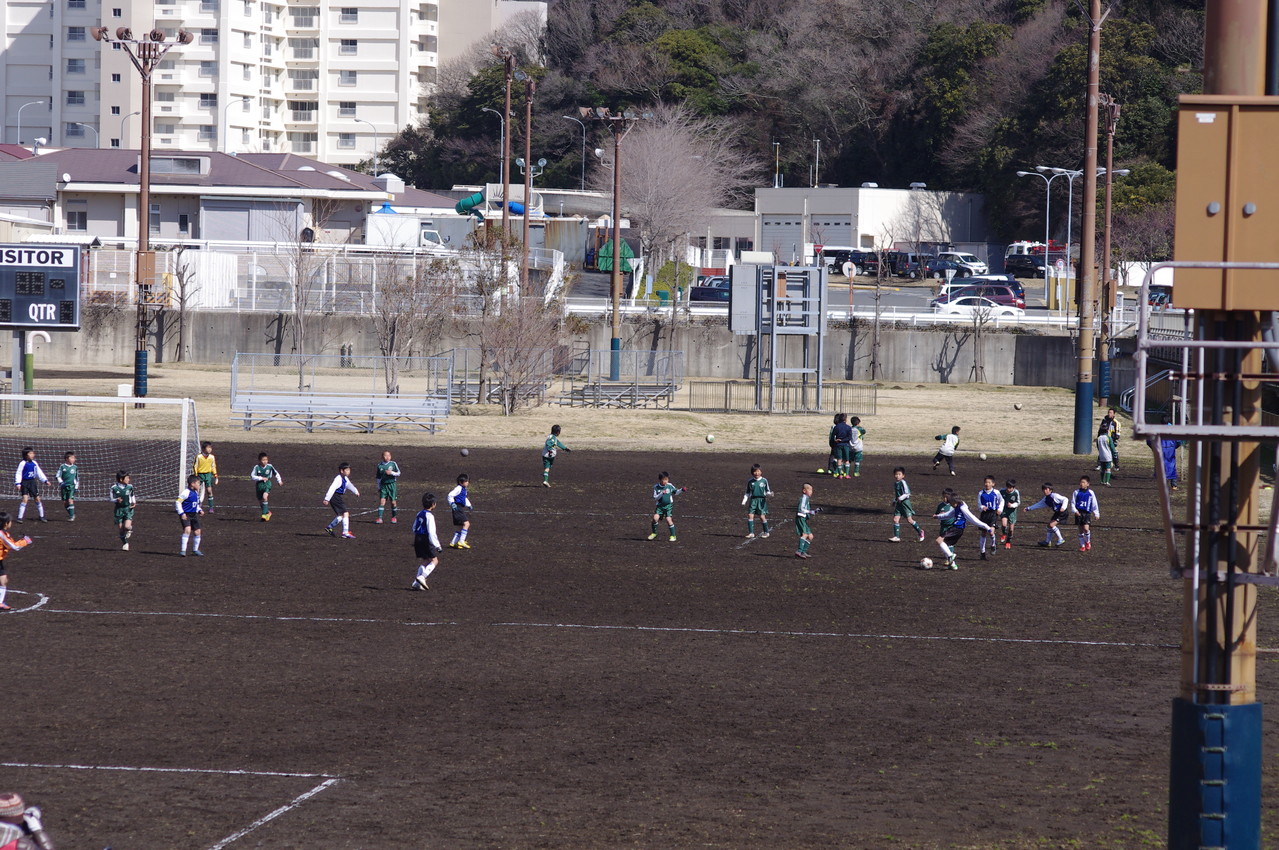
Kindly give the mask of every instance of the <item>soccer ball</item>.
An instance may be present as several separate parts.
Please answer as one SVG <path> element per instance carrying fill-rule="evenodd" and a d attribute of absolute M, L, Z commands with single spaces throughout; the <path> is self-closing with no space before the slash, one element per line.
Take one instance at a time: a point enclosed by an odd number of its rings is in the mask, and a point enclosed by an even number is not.
<path fill-rule="evenodd" d="M 933 562 L 931 558 L 925 557 L 919 563 L 921 568 L 927 570 L 933 568 Z"/>
<path fill-rule="evenodd" d="M 464 448 L 460 450 L 460 456 L 465 457 L 469 456 L 469 450 L 465 448 Z M 983 458 L 984 460 L 984 455 Z"/>
<path fill-rule="evenodd" d="M 982 453 L 980 454 L 979 455 L 979 459 L 983 461 L 987 460 L 987 457 L 986 453 Z"/>
<path fill-rule="evenodd" d="M 715 438 L 713 434 L 707 434 L 705 438 L 707 444 L 715 442 Z"/>
<path fill-rule="evenodd" d="M 1013 404 L 1015 410 L 1021 410 L 1023 407 L 1022 403 L 1014 403 L 1014 406 Z"/>

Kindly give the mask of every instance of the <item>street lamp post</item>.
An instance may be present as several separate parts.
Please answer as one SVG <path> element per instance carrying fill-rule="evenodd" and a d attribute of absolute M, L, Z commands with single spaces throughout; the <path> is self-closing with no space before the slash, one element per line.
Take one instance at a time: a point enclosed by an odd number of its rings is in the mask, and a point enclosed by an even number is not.
<path fill-rule="evenodd" d="M 620 380 L 620 312 L 622 252 L 621 248 L 620 203 L 621 175 L 622 168 L 621 159 L 622 140 L 638 120 L 650 118 L 650 113 L 636 113 L 630 110 L 616 114 L 603 107 L 589 108 L 581 107 L 578 112 L 582 117 L 603 121 L 614 137 L 613 179 L 611 294 L 612 306 L 610 380 Z"/>
<path fill-rule="evenodd" d="M 119 139 L 122 147 L 127 146 L 125 145 L 126 139 L 126 127 L 128 119 L 135 116 L 141 115 L 141 111 L 135 111 L 122 116 L 120 123 Z"/>
<path fill-rule="evenodd" d="M 503 163 L 502 222 L 502 240 L 508 239 L 509 223 L 509 205 L 508 200 L 510 184 L 509 175 L 509 162 L 511 158 L 511 138 L 510 129 L 511 107 L 511 87 L 514 74 L 515 58 L 508 48 L 495 44 L 491 46 L 491 54 L 503 60 L 504 72 L 503 144 L 502 159 Z"/>
<path fill-rule="evenodd" d="M 20 106 L 17 113 L 17 142 L 20 146 L 22 143 L 22 112 L 28 107 L 34 105 L 40 105 L 44 103 L 44 101 L 31 101 Z"/>
<path fill-rule="evenodd" d="M 1073 170 L 1055 167 L 1037 166 L 1037 171 L 1051 171 L 1055 176 L 1065 176 L 1068 180 L 1068 206 L 1066 246 L 1067 250 L 1067 273 L 1068 277 L 1073 261 L 1073 181 L 1085 173 L 1081 170 Z"/>
<path fill-rule="evenodd" d="M 587 131 L 586 126 L 580 119 L 565 115 L 562 118 L 576 122 L 582 127 L 581 165 L 580 190 L 585 191 L 585 175 L 586 153 Z"/>
<path fill-rule="evenodd" d="M 354 121 L 368 125 L 372 130 L 374 138 L 374 146 L 371 163 L 374 178 L 378 176 L 378 151 L 380 148 L 380 138 L 377 130 L 374 124 L 365 119 L 355 118 Z"/>
<path fill-rule="evenodd" d="M 1044 166 L 1038 166 L 1035 171 L 1019 171 L 1015 173 L 1019 177 L 1025 177 L 1030 176 L 1037 177 L 1045 181 L 1046 189 L 1044 258 L 1044 277 L 1045 297 L 1047 301 L 1049 293 L 1049 264 L 1051 240 L 1050 236 L 1051 230 L 1050 213 L 1051 205 L 1051 182 L 1061 175 L 1056 173 L 1051 177 L 1046 176 L 1045 171 L 1051 170 Z"/>
<path fill-rule="evenodd" d="M 500 124 L 499 151 L 500 181 L 505 185 L 508 182 L 507 173 L 508 164 L 504 156 L 504 150 L 506 127 L 505 117 L 498 111 L 490 108 L 484 107 L 482 111 L 491 113 L 498 117 Z"/>
<path fill-rule="evenodd" d="M 113 37 L 106 27 L 91 27 L 91 33 L 96 42 L 118 43 L 127 54 L 141 78 L 141 111 L 126 115 L 121 123 L 122 143 L 124 122 L 133 114 L 140 114 L 142 122 L 139 173 L 138 245 L 136 259 L 136 282 L 138 302 L 134 379 L 134 395 L 139 398 L 147 396 L 147 359 L 146 336 L 150 324 L 151 286 L 155 271 L 155 258 L 149 244 L 150 184 L 152 73 L 172 47 L 191 43 L 193 35 L 185 30 L 179 30 L 175 42 L 166 43 L 167 35 L 163 30 L 156 28 L 149 32 L 145 39 L 135 39 L 129 27 L 117 27 Z"/>
<path fill-rule="evenodd" d="M 100 148 L 100 132 L 95 128 L 81 122 L 69 122 L 74 126 L 80 126 L 93 132 L 95 136 L 95 149 Z"/>
<path fill-rule="evenodd" d="M 229 139 L 230 135 L 229 114 L 230 107 L 236 103 L 236 100 L 230 100 L 223 108 L 223 120 L 224 134 L 222 140 L 223 153 L 229 152 Z M 250 97 L 244 96 L 238 99 L 242 107 L 247 108 L 250 101 Z"/>

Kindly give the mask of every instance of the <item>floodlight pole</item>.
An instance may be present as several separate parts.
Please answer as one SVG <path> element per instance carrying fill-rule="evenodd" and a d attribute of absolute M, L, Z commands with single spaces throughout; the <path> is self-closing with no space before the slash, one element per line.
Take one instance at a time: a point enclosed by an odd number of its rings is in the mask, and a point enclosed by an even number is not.
<path fill-rule="evenodd" d="M 533 98 L 536 91 L 536 79 L 527 74 L 525 81 L 525 119 L 524 133 L 525 151 L 524 160 L 529 166 L 524 169 L 522 240 L 522 260 L 520 272 L 520 291 L 522 296 L 529 295 L 530 229 L 532 177 L 531 140 Z"/>
<path fill-rule="evenodd" d="M 1107 141 L 1104 202 L 1103 238 L 1101 272 L 1101 311 L 1097 392 L 1100 407 L 1108 406 L 1111 387 L 1111 364 L 1110 360 L 1111 324 L 1114 305 L 1114 282 L 1111 277 L 1111 241 L 1114 138 L 1120 113 L 1120 106 L 1110 94 L 1101 95 L 1101 107 L 1105 109 Z"/>
<path fill-rule="evenodd" d="M 503 186 L 501 202 L 502 214 L 502 239 L 506 241 L 509 228 L 509 203 L 510 173 L 509 164 L 511 156 L 511 89 L 514 72 L 515 57 L 505 46 L 493 44 L 490 52 L 502 60 L 504 69 L 504 103 L 502 121 L 502 180 Z"/>

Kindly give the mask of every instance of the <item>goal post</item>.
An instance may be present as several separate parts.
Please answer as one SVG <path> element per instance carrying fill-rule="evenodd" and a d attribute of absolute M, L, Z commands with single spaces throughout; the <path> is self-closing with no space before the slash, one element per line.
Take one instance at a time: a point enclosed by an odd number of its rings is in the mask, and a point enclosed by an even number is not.
<path fill-rule="evenodd" d="M 145 408 L 133 408 L 141 400 L 130 397 L 0 393 L 0 485 L 9 483 L 2 476 L 15 474 L 24 448 L 34 448 L 37 461 L 51 482 L 44 490 L 45 499 L 58 499 L 57 472 L 67 452 L 75 452 L 79 479 L 78 500 L 106 500 L 120 470 L 129 472 L 139 500 L 173 499 L 185 485 L 199 447 L 198 421 L 194 399 L 145 398 Z M 0 498 L 16 498 L 17 488 L 0 486 Z"/>

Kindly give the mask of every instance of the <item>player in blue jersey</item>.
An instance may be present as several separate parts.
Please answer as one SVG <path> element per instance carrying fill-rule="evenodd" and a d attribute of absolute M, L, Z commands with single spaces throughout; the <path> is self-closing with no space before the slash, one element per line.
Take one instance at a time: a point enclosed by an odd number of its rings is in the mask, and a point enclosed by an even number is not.
<path fill-rule="evenodd" d="M 1005 501 L 1000 491 L 995 488 L 995 480 L 990 476 L 985 476 L 983 488 L 978 495 L 978 504 L 981 520 L 992 527 L 992 533 L 982 538 L 980 546 L 980 560 L 987 560 L 987 543 L 990 543 L 990 556 L 994 555 L 997 548 L 995 534 L 993 529 L 999 525 L 1001 516 L 1005 507 Z"/>
<path fill-rule="evenodd" d="M 469 499 L 469 477 L 465 474 L 461 474 L 456 479 L 457 485 L 448 495 L 448 501 L 451 511 L 453 524 L 456 530 L 448 547 L 459 549 L 470 549 L 471 547 L 467 540 L 470 528 L 470 512 L 473 507 Z"/>
<path fill-rule="evenodd" d="M 1070 511 L 1070 500 L 1060 494 L 1056 493 L 1051 483 L 1046 482 L 1042 485 L 1043 499 L 1025 509 L 1029 511 L 1045 508 L 1051 510 L 1051 516 L 1048 522 L 1045 539 L 1036 544 L 1041 547 L 1060 547 L 1064 542 L 1064 538 L 1058 526 L 1068 518 Z"/>
<path fill-rule="evenodd" d="M 193 474 L 188 477 L 188 486 L 180 493 L 175 501 L 175 508 L 182 525 L 180 556 L 186 557 L 189 543 L 194 536 L 193 556 L 204 556 L 201 547 L 202 534 L 200 516 L 204 514 L 200 491 L 201 479 L 199 475 Z"/>
<path fill-rule="evenodd" d="M 1099 504 L 1095 493 L 1091 488 L 1090 477 L 1085 475 L 1080 477 L 1079 488 L 1074 491 L 1071 498 L 1071 511 L 1075 516 L 1075 522 L 1079 529 L 1080 552 L 1091 551 L 1091 521 L 1100 518 Z"/>
<path fill-rule="evenodd" d="M 338 473 L 331 483 L 323 500 L 323 504 L 330 507 L 335 514 L 334 518 L 324 529 L 330 536 L 334 536 L 336 527 L 340 524 L 342 528 L 341 537 L 347 539 L 354 539 L 355 535 L 349 531 L 350 514 L 345 502 L 345 497 L 347 493 L 358 496 L 360 492 L 350 480 L 351 465 L 343 461 L 339 466 Z"/>
<path fill-rule="evenodd" d="M 952 570 L 957 570 L 958 544 L 968 526 L 973 525 L 989 535 L 993 532 L 993 528 L 974 515 L 963 500 L 952 490 L 948 488 L 944 491 L 945 508 L 940 507 L 935 516 L 941 523 L 942 530 L 936 540 L 945 558 L 945 566 Z"/>
<path fill-rule="evenodd" d="M 24 517 L 29 499 L 33 499 L 36 505 L 40 522 L 46 522 L 44 508 L 39 489 L 41 483 L 48 483 L 48 478 L 35 460 L 35 448 L 27 447 L 22 450 L 22 458 L 15 473 L 15 485 L 21 497 L 21 502 L 18 508 L 16 522 L 24 523 Z"/>
<path fill-rule="evenodd" d="M 419 565 L 416 576 L 409 589 L 413 591 L 421 591 L 430 590 L 426 580 L 439 564 L 439 555 L 442 550 L 437 534 L 435 519 L 431 512 L 437 503 L 433 493 L 425 493 L 422 498 L 422 509 L 417 515 L 414 525 L 414 551 L 419 561 Z"/>

